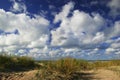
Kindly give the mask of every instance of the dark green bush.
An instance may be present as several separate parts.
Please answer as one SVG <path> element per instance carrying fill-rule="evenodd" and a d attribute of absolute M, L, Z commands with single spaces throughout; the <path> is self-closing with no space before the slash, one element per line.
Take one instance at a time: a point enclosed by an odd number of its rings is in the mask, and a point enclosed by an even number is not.
<path fill-rule="evenodd" d="M 6 56 L 0 55 L 0 69 L 9 70 L 22 70 L 34 68 L 36 65 L 35 61 L 32 59 L 28 57 L 24 57 L 10 56 Z"/>

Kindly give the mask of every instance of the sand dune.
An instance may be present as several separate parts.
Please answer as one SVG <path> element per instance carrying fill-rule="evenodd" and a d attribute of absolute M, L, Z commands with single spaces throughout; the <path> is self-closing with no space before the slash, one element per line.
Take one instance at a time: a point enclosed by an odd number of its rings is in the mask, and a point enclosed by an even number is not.
<path fill-rule="evenodd" d="M 79 75 L 83 75 L 82 76 L 79 80 L 120 80 L 120 75 L 119 77 L 116 73 L 115 75 L 115 72 L 112 71 L 107 69 L 98 69 L 98 70 L 84 71 Z M 38 71 L 39 70 L 30 70 L 32 71 L 20 72 L 6 73 L 1 72 L 3 73 L 0 73 L 0 80 L 35 80 L 36 75 Z"/>

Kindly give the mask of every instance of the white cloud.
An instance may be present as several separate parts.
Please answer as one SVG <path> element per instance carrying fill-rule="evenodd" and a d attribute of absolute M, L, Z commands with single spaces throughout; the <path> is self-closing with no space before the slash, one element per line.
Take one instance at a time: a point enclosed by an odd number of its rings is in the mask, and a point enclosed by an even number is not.
<path fill-rule="evenodd" d="M 98 55 L 99 49 L 97 48 L 93 49 L 89 49 L 91 50 L 87 52 L 87 55 L 90 56 L 95 56 L 97 53 Z"/>
<path fill-rule="evenodd" d="M 105 53 L 108 54 L 115 54 L 119 55 L 120 51 L 119 47 L 118 49 L 110 47 L 106 49 Z"/>
<path fill-rule="evenodd" d="M 107 20 L 106 20 L 101 16 L 97 13 L 92 13 L 92 15 L 89 14 L 82 11 L 76 10 L 74 10 L 72 11 L 74 5 L 68 5 L 71 3 L 69 3 L 65 5 L 61 11 L 61 12 L 56 15 L 54 21 L 54 22 L 58 23 L 57 22 L 61 21 L 60 25 L 56 30 L 52 30 L 51 32 L 52 36 L 52 40 L 51 45 L 54 46 L 59 46 L 63 48 L 62 50 L 64 54 L 63 54 L 64 56 L 69 55 L 75 56 L 77 55 L 81 56 L 82 54 L 86 55 L 90 55 L 99 56 L 96 54 L 107 53 L 104 55 L 112 53 L 113 54 L 117 54 L 119 53 L 119 49 L 118 49 L 120 46 L 118 41 L 116 40 L 114 40 L 110 39 L 119 36 L 120 32 L 120 24 L 119 20 L 112 24 L 108 27 L 107 26 Z M 68 11 L 66 11 L 65 6 L 69 7 Z M 71 17 L 67 17 L 71 12 L 72 16 Z M 101 50 L 101 46 L 107 46 L 102 48 Z M 63 17 L 60 16 L 64 15 L 63 16 Z M 87 53 L 89 54 L 86 54 Z"/>
<path fill-rule="evenodd" d="M 51 50 L 51 51 L 49 51 L 49 55 L 51 58 L 54 58 L 59 56 L 60 57 L 60 56 L 62 57 L 61 54 L 63 54 L 63 53 L 61 53 L 63 51 L 58 49 L 58 50 Z M 61 54 L 60 54 L 61 53 Z"/>
<path fill-rule="evenodd" d="M 106 49 L 106 52 L 111 53 L 109 52 L 114 52 L 115 50 L 113 48 L 110 48 Z"/>
<path fill-rule="evenodd" d="M 91 56 L 91 58 L 98 53 L 100 55 L 98 52 L 103 51 L 99 49 L 100 44 L 105 42 L 106 43 L 111 45 L 106 48 L 108 49 L 104 49 L 106 54 L 115 53 L 115 54 L 119 54 L 120 52 L 119 47 L 120 49 L 119 39 L 111 40 L 113 39 L 110 38 L 119 36 L 120 32 L 120 21 L 116 21 L 112 26 L 108 27 L 106 27 L 106 21 L 100 14 L 96 13 L 92 13 L 91 15 L 82 11 L 77 10 L 73 10 L 74 6 L 74 3 L 70 2 L 71 3 L 66 4 L 58 14 L 55 14 L 55 18 L 53 22 L 54 24 L 60 21 L 61 21 L 60 25 L 57 29 L 50 32 L 48 26 L 50 25 L 49 21 L 39 15 L 34 15 L 34 18 L 32 18 L 25 13 L 24 12 L 27 9 L 21 8 L 20 12 L 23 10 L 23 13 L 21 13 L 16 14 L 12 12 L 8 12 L 4 10 L 0 9 L 0 30 L 2 30 L 6 32 L 10 32 L 10 34 L 0 34 L 0 52 L 9 52 L 9 54 L 14 54 L 23 56 L 24 55 L 25 55 L 36 58 L 42 59 L 62 57 L 68 56 L 77 57 Z M 51 33 L 51 39 L 52 37 L 51 44 L 47 46 L 47 41 L 48 41 L 50 37 L 50 33 Z M 16 8 L 16 11 L 19 11 L 20 7 L 14 7 L 14 4 L 13 6 L 15 10 Z M 19 30 L 18 31 L 19 34 L 14 34 L 15 30 Z M 73 14 L 70 17 L 69 14 Z M 19 5 L 21 4 L 16 4 Z M 12 53 L 15 52 L 17 53 Z"/>
<path fill-rule="evenodd" d="M 52 40 L 51 44 L 54 46 L 72 47 L 78 47 L 85 44 L 85 45 L 88 44 L 94 43 L 94 41 L 99 42 L 103 41 L 104 39 L 104 33 L 102 32 L 101 31 L 99 35 L 99 30 L 101 29 L 104 24 L 105 26 L 105 20 L 98 14 L 94 14 L 91 16 L 87 13 L 77 10 L 75 10 L 72 12 L 73 16 L 68 18 L 69 17 L 67 17 L 70 12 L 70 11 L 73 7 L 73 3 L 72 5 L 69 5 L 68 4 L 66 5 L 64 6 L 62 11 L 58 14 L 55 17 L 54 21 L 56 22 L 60 20 L 61 20 L 61 24 L 60 24 L 59 28 L 55 29 L 57 30 L 51 31 L 52 35 Z M 69 6 L 69 8 L 67 12 L 66 11 L 66 6 L 68 7 Z M 62 17 L 61 17 L 62 15 L 64 16 Z M 70 4 L 72 3 L 68 3 Z M 61 13 L 65 13 L 63 14 Z M 65 14 L 65 17 L 64 15 Z"/>
<path fill-rule="evenodd" d="M 54 5 L 49 5 L 49 9 L 51 10 L 56 8 L 55 7 Z"/>
<path fill-rule="evenodd" d="M 120 20 L 119 20 L 117 21 L 116 21 L 110 26 L 106 28 L 104 28 L 104 33 L 106 37 L 110 38 L 119 36 L 120 32 Z"/>
<path fill-rule="evenodd" d="M 40 16 L 36 15 L 35 14 L 34 18 L 32 18 L 24 13 L 17 14 L 11 13 L 13 12 L 8 12 L 1 9 L 0 10 L 0 29 L 6 32 L 15 32 L 13 31 L 18 30 L 18 32 L 19 34 L 12 33 L 4 35 L 2 35 L 4 34 L 0 35 L 0 47 L 8 46 L 6 47 L 12 46 L 14 45 L 19 47 L 20 48 L 28 48 L 41 47 L 45 46 L 48 39 L 49 33 L 50 33 L 48 28 L 47 26 L 49 25 L 49 21 L 46 19 Z"/>
<path fill-rule="evenodd" d="M 31 49 L 30 52 L 31 53 L 39 53 L 40 50 L 37 48 L 33 48 L 35 49 Z"/>
<path fill-rule="evenodd" d="M 44 35 L 42 36 L 38 39 L 34 41 L 33 41 L 27 46 L 30 48 L 41 47 L 45 46 L 46 42 L 47 39 L 48 41 L 48 35 Z M 42 42 L 42 43 L 41 44 L 41 42 Z"/>
<path fill-rule="evenodd" d="M 10 0 L 13 4 L 11 8 L 9 9 L 13 12 L 26 12 L 27 10 L 27 9 L 26 5 L 22 2 L 21 1 L 17 2 L 16 0 Z"/>
<path fill-rule="evenodd" d="M 115 43 L 111 44 L 111 47 L 117 49 L 115 48 L 120 48 L 120 41 L 119 43 Z"/>
<path fill-rule="evenodd" d="M 100 2 L 96 1 L 91 1 L 90 5 L 91 4 L 92 5 L 96 5 Z"/>
<path fill-rule="evenodd" d="M 21 49 L 17 52 L 20 53 L 21 53 L 25 54 L 26 52 L 26 50 Z"/>
<path fill-rule="evenodd" d="M 120 51 L 119 49 L 119 51 L 115 53 L 115 54 L 119 55 L 117 56 L 119 60 Z"/>
<path fill-rule="evenodd" d="M 117 38 L 117 39 L 109 41 L 107 42 L 109 43 L 111 48 L 118 49 L 120 48 L 120 38 Z"/>
<path fill-rule="evenodd" d="M 19 41 L 19 36 L 14 34 L 12 34 L 8 35 L 4 36 L 6 35 L 0 35 L 0 46 L 7 46 L 14 45 L 18 45 Z"/>
<path fill-rule="evenodd" d="M 119 6 L 120 0 L 111 0 L 108 4 L 107 6 L 110 7 L 111 11 L 110 9 L 110 15 L 114 17 L 118 15 L 120 15 L 120 4 Z"/>
<path fill-rule="evenodd" d="M 54 23 L 55 23 L 62 20 L 66 17 L 67 17 L 70 12 L 70 11 L 73 7 L 75 5 L 71 2 L 70 2 L 64 6 L 62 10 L 59 14 L 55 15 L 55 18 Z"/>
<path fill-rule="evenodd" d="M 104 33 L 97 32 L 95 37 L 93 39 L 94 44 L 95 43 L 99 43 L 104 41 L 105 38 Z"/>
<path fill-rule="evenodd" d="M 111 39 L 106 41 L 106 43 L 108 43 L 110 45 L 105 51 L 106 54 L 114 54 L 119 55 L 120 49 L 120 38 L 114 38 L 116 39 Z"/>
<path fill-rule="evenodd" d="M 116 21 L 114 25 L 114 31 L 112 32 L 113 36 L 119 36 L 120 32 L 120 21 Z"/>
<path fill-rule="evenodd" d="M 29 50 L 29 54 L 26 55 L 32 57 L 33 57 L 37 59 L 46 59 L 50 58 L 49 52 L 50 54 L 50 50 L 47 45 L 41 48 L 33 48 Z"/>

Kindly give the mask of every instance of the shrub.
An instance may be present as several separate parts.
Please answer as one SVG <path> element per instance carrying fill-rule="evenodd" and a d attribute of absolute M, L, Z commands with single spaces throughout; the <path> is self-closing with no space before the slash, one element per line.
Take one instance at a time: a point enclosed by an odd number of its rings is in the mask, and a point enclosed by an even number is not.
<path fill-rule="evenodd" d="M 22 70 L 34 68 L 36 65 L 36 64 L 34 60 L 28 57 L 24 57 L 10 56 L 6 56 L 0 55 L 0 69 L 3 70 Z"/>

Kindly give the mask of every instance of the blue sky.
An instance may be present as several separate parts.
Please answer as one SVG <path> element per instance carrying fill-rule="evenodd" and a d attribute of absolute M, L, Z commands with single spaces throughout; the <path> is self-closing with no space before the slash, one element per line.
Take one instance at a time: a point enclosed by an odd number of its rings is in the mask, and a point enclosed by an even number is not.
<path fill-rule="evenodd" d="M 120 58 L 120 4 L 119 6 L 120 0 L 2 0 L 4 1 L 0 1 L 0 54 L 2 54 L 6 53 L 10 55 L 28 56 L 33 57 L 36 59 L 53 59 L 70 56 L 70 57 L 88 59 L 107 59 Z"/>

